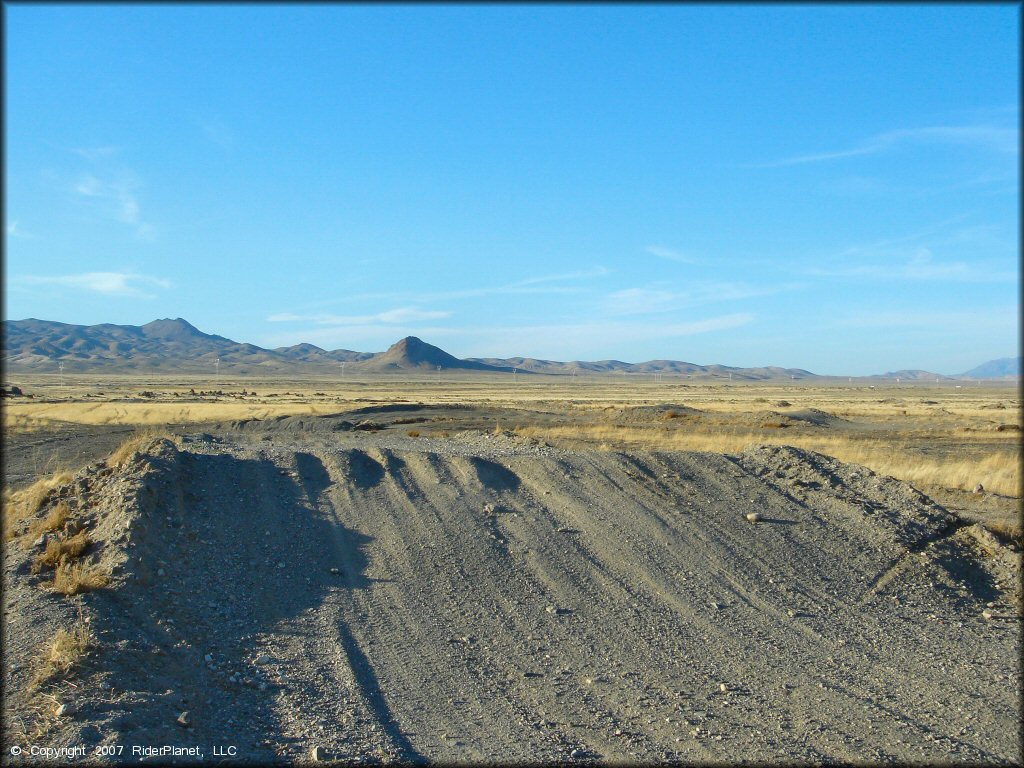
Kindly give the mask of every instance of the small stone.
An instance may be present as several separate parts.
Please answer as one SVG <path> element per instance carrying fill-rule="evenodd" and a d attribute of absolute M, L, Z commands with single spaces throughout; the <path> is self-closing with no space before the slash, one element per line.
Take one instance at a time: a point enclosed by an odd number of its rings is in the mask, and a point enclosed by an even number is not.
<path fill-rule="evenodd" d="M 67 702 L 69 703 L 62 703 L 56 710 L 55 714 L 59 717 L 69 716 L 73 714 L 77 711 L 77 707 L 73 703 Z"/>
<path fill-rule="evenodd" d="M 36 547 L 43 547 L 46 545 L 48 538 L 47 534 L 42 534 L 34 541 L 33 546 Z"/>
<path fill-rule="evenodd" d="M 727 684 L 725 683 L 721 683 L 718 689 L 722 692 L 728 692 L 729 688 Z"/>
<path fill-rule="evenodd" d="M 260 654 L 255 660 L 255 664 L 264 664 L 269 663 L 271 659 L 270 659 L 269 655 L 265 654 Z"/>
<path fill-rule="evenodd" d="M 488 503 L 484 505 L 483 510 L 485 514 L 495 514 L 496 510 L 495 504 Z"/>
<path fill-rule="evenodd" d="M 158 577 L 159 576 L 163 576 L 165 575 L 165 571 L 163 568 L 159 568 L 157 572 Z"/>
<path fill-rule="evenodd" d="M 573 749 L 570 754 L 571 759 L 572 758 L 577 758 L 581 756 L 582 756 L 582 752 L 578 749 Z"/>
<path fill-rule="evenodd" d="M 182 711 L 176 720 L 176 723 L 181 727 L 186 728 L 191 727 L 191 720 L 190 715 L 188 711 Z"/>
<path fill-rule="evenodd" d="M 982 617 L 988 620 L 990 620 L 994 617 L 994 613 L 992 611 L 988 610 L 984 610 L 982 613 Z"/>
<path fill-rule="evenodd" d="M 745 516 L 748 521 L 752 523 L 756 523 L 762 520 L 762 515 L 758 512 L 753 512 L 745 514 Z"/>
<path fill-rule="evenodd" d="M 973 491 L 974 494 L 980 494 L 984 492 L 983 484 L 979 483 L 974 486 Z"/>
<path fill-rule="evenodd" d="M 209 664 L 213 661 L 213 657 L 212 654 L 207 653 L 204 657 L 204 661 Z"/>
<path fill-rule="evenodd" d="M 336 567 L 329 568 L 329 572 L 333 575 L 339 575 L 340 573 L 340 569 Z"/>
<path fill-rule="evenodd" d="M 786 614 L 790 617 L 795 617 L 797 612 L 792 609 L 788 609 Z"/>
<path fill-rule="evenodd" d="M 558 610 L 555 606 L 551 605 L 548 605 L 545 609 L 547 613 L 551 614 L 555 614 L 559 611 Z"/>
<path fill-rule="evenodd" d="M 320 746 L 314 746 L 311 750 L 310 755 L 312 762 L 319 762 L 327 760 L 326 752 L 324 748 Z"/>
<path fill-rule="evenodd" d="M 277 565 L 277 568 L 280 569 L 284 569 L 286 566 L 287 565 L 283 562 L 279 562 Z"/>

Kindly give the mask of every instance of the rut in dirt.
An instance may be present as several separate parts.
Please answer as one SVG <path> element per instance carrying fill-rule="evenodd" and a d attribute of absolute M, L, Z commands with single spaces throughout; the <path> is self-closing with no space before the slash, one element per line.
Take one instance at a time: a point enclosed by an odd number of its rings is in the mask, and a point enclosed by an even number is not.
<path fill-rule="evenodd" d="M 1012 684 L 1020 634 L 981 618 L 986 601 L 1015 598 L 970 528 L 906 484 L 796 448 L 760 447 L 738 455 L 507 450 L 489 455 L 393 445 L 349 434 L 306 440 L 294 450 L 243 442 L 165 445 L 103 491 L 129 526 L 106 524 L 103 553 L 116 561 L 116 589 L 90 596 L 92 609 L 126 649 L 98 663 L 127 698 L 93 714 L 89 725 L 139 739 L 162 732 L 171 711 L 186 700 L 196 724 L 190 736 L 210 738 L 233 728 L 250 759 L 298 758 L 317 745 L 336 759 L 509 763 L 573 759 L 661 761 L 932 759 L 1013 762 L 1019 707 Z M 964 711 L 976 713 L 970 730 L 962 728 Z"/>

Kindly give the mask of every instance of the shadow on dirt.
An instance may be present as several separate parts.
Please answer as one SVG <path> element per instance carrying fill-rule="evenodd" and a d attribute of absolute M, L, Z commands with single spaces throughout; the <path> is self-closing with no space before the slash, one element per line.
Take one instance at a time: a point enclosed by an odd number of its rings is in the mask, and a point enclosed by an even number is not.
<path fill-rule="evenodd" d="M 168 712 L 190 711 L 189 739 L 214 743 L 231 733 L 242 760 L 272 760 L 277 757 L 262 742 L 261 734 L 280 732 L 274 700 L 289 688 L 256 659 L 269 651 L 259 640 L 281 634 L 282 626 L 318 608 L 330 592 L 367 588 L 365 548 L 373 539 L 330 520 L 318 507 L 318 498 L 331 481 L 320 459 L 311 454 L 296 454 L 297 479 L 269 460 L 243 459 L 228 455 L 179 453 L 171 448 L 149 458 L 150 468 L 138 497 L 139 516 L 132 524 L 126 580 L 114 589 L 88 594 L 88 603 L 109 638 L 100 667 L 112 689 L 128 693 L 98 705 L 92 722 L 101 721 L 99 732 L 137 743 L 166 743 Z M 343 646 L 359 684 L 391 738 L 409 761 L 418 757 L 393 723 L 371 666 L 345 627 L 339 628 Z M 358 478 L 380 478 L 380 467 L 366 456 Z M 344 548 L 324 545 L 340 539 Z M 244 711 L 244 727 L 234 718 Z"/>
<path fill-rule="evenodd" d="M 469 457 L 469 462 L 480 484 L 487 489 L 500 492 L 516 492 L 520 485 L 520 479 L 515 473 L 498 463 L 490 460 L 477 457 Z"/>
<path fill-rule="evenodd" d="M 338 463 L 345 475 L 357 488 L 366 489 L 377 485 L 384 479 L 386 471 L 383 465 L 363 451 L 358 449 L 350 449 L 343 452 L 338 458 Z M 325 475 L 327 470 L 323 470 Z"/>
<path fill-rule="evenodd" d="M 944 570 L 954 582 L 962 583 L 966 588 L 971 598 L 982 603 L 997 600 L 1000 594 L 995 585 L 995 579 L 979 560 L 956 546 L 951 546 L 947 544 L 937 551 L 933 563 Z"/>

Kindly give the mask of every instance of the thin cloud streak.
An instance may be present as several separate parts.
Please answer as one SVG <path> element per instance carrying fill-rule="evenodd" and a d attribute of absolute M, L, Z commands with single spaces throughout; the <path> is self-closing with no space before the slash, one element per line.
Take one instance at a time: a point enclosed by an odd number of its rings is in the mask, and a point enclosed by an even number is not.
<path fill-rule="evenodd" d="M 15 279 L 19 282 L 30 285 L 46 285 L 61 286 L 108 296 L 143 298 L 156 298 L 153 294 L 145 292 L 142 287 L 170 288 L 172 283 L 163 279 L 134 273 L 114 272 L 91 272 L 82 274 L 51 276 L 26 275 Z"/>
<path fill-rule="evenodd" d="M 899 257 L 903 263 L 888 262 L 829 267 L 814 267 L 804 270 L 804 274 L 820 277 L 843 278 L 859 278 L 889 281 L 894 280 L 921 281 L 994 282 L 1016 281 L 1018 276 L 1011 272 L 996 270 L 988 270 L 961 261 L 951 262 L 934 261 L 931 249 L 922 247 L 913 249 L 910 253 L 902 252 Z"/>
<path fill-rule="evenodd" d="M 915 129 L 901 129 L 879 134 L 866 140 L 861 145 L 841 150 L 800 155 L 779 160 L 743 166 L 749 168 L 774 168 L 836 160 L 851 157 L 879 154 L 905 143 L 923 143 L 956 144 L 976 147 L 1003 154 L 1016 154 L 1019 150 L 1019 133 L 1016 129 L 989 125 L 969 125 L 965 126 L 934 126 Z"/>
<path fill-rule="evenodd" d="M 120 151 L 119 147 L 113 146 L 97 146 L 99 147 L 69 148 L 67 151 L 93 162 L 108 158 Z"/>
<path fill-rule="evenodd" d="M 673 249 L 658 245 L 650 245 L 645 248 L 645 251 L 650 254 L 663 259 L 680 263 L 691 264 L 696 264 L 698 260 L 690 256 L 681 253 Z"/>
<path fill-rule="evenodd" d="M 374 324 L 358 326 L 307 329 L 269 336 L 265 343 L 271 346 L 288 346 L 305 342 L 333 348 L 343 348 L 370 351 L 384 349 L 403 336 L 414 334 L 461 357 L 498 357 L 523 356 L 565 359 L 578 359 L 597 342 L 603 347 L 616 344 L 633 345 L 653 339 L 671 339 L 730 330 L 751 323 L 755 318 L 750 312 L 725 315 L 677 323 L 638 323 L 611 321 L 601 321 L 582 323 L 514 326 L 432 327 L 409 327 Z M 473 348 L 469 353 L 463 351 L 467 346 Z"/>
<path fill-rule="evenodd" d="M 453 314 L 449 311 L 438 311 L 422 310 L 412 307 L 403 307 L 374 314 L 346 316 L 323 313 L 301 315 L 290 313 L 280 313 L 271 315 L 266 318 L 270 322 L 293 322 L 302 321 L 311 322 L 317 325 L 345 326 L 354 325 L 367 325 L 377 323 L 399 323 L 448 318 Z"/>
<path fill-rule="evenodd" d="M 884 311 L 856 312 L 834 320 L 836 326 L 858 328 L 929 328 L 938 331 L 945 329 L 955 329 L 961 331 L 977 331 L 1000 330 L 1013 327 L 1018 323 L 1018 307 L 1002 307 L 993 309 L 985 308 L 968 311 Z"/>
<path fill-rule="evenodd" d="M 612 315 L 637 315 L 669 312 L 703 304 L 726 301 L 738 301 L 750 298 L 773 295 L 802 288 L 802 283 L 789 283 L 771 286 L 755 286 L 742 283 L 726 282 L 704 282 L 695 284 L 687 291 L 674 291 L 657 288 L 631 288 L 613 292 L 605 297 L 603 310 Z"/>
<path fill-rule="evenodd" d="M 559 285 L 555 283 L 598 278 L 611 274 L 610 270 L 601 265 L 587 270 L 528 278 L 507 284 L 498 286 L 485 286 L 458 290 L 426 292 L 400 291 L 378 292 L 355 294 L 325 302 L 319 302 L 306 305 L 308 307 L 322 307 L 361 301 L 391 301 L 436 302 L 488 296 L 531 294 L 574 294 L 590 290 L 581 286 Z"/>
<path fill-rule="evenodd" d="M 96 201 L 101 205 L 103 215 L 133 228 L 138 236 L 149 239 L 154 233 L 153 227 L 142 220 L 140 206 L 136 192 L 140 184 L 134 174 L 127 173 L 113 179 L 103 179 L 91 174 L 82 175 L 72 188 L 79 197 Z"/>
<path fill-rule="evenodd" d="M 19 224 L 17 220 L 11 220 L 6 227 L 6 234 L 9 236 L 22 239 L 32 239 L 34 235 L 19 228 Z"/>

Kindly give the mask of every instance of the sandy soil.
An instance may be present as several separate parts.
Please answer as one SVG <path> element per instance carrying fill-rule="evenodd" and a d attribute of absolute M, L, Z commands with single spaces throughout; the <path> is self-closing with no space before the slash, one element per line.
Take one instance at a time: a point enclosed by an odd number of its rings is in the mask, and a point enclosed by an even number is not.
<path fill-rule="evenodd" d="M 208 761 L 232 746 L 243 761 L 304 760 L 312 755 L 356 761 L 526 762 L 559 761 L 949 762 L 1020 763 L 1020 553 L 903 483 L 793 447 L 759 447 L 737 454 L 569 450 L 514 436 L 469 428 L 447 437 L 407 437 L 402 430 L 355 428 L 401 417 L 380 411 L 266 424 L 230 423 L 153 446 L 114 472 L 92 463 L 50 499 L 39 515 L 63 498 L 95 543 L 85 558 L 111 570 L 111 587 L 69 599 L 43 589 L 45 578 L 28 567 L 39 547 L 27 540 L 8 543 L 4 555 L 5 743 L 48 746 L 124 747 L 114 760 L 136 760 L 132 747 L 198 744 Z M 38 648 L 62 626 L 73 626 L 79 605 L 98 642 L 75 671 L 28 690 Z"/>

